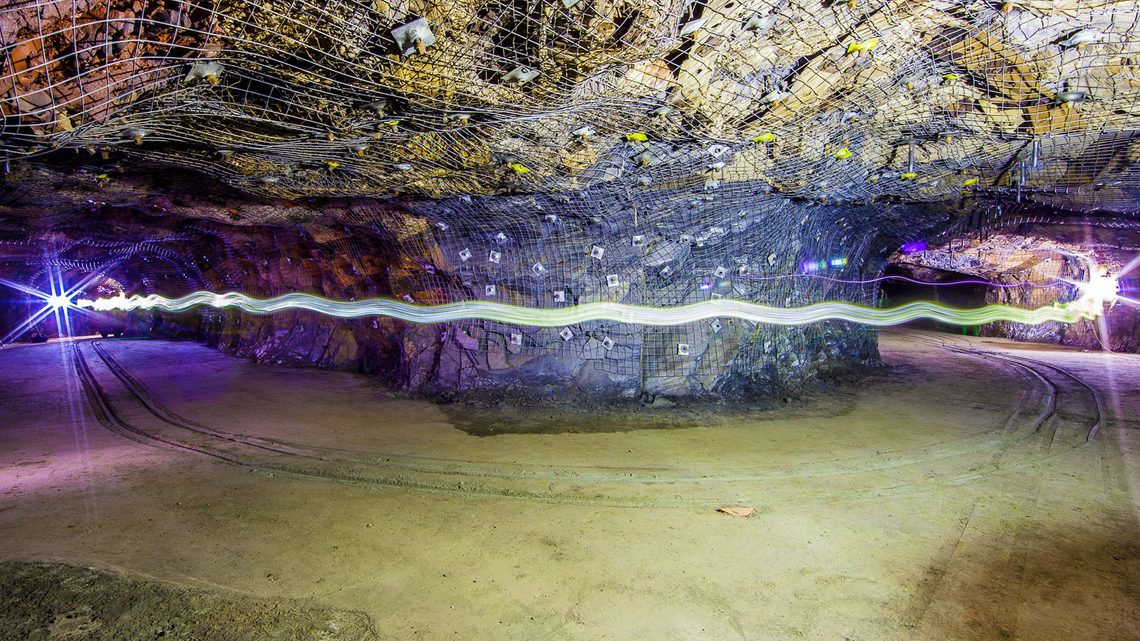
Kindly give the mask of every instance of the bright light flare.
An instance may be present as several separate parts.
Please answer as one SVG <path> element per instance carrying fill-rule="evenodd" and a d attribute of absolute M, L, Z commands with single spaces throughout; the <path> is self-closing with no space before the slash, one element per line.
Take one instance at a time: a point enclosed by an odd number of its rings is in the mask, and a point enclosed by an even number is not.
<path fill-rule="evenodd" d="M 1076 287 L 1081 294 L 1072 305 L 1090 312 L 1094 317 L 1103 313 L 1105 306 L 1111 306 L 1119 300 L 1120 284 L 1118 278 L 1108 275 L 1104 267 L 1095 267 L 1087 281 L 1073 281 L 1065 280 L 1065 282 Z"/>
<path fill-rule="evenodd" d="M 14 328 L 0 338 L 0 346 L 19 339 L 22 335 L 36 327 L 40 322 L 54 315 L 56 327 L 61 337 L 71 337 L 72 331 L 71 312 L 94 313 L 89 311 L 80 309 L 72 302 L 72 298 L 101 278 L 106 271 L 100 270 L 92 273 L 69 287 L 65 283 L 63 274 L 58 265 L 49 253 L 45 251 L 45 262 L 47 266 L 47 292 L 28 285 L 0 278 L 0 285 L 11 288 L 43 302 L 43 306 L 26 318 Z"/>
<path fill-rule="evenodd" d="M 1100 301 L 1111 304 L 1116 301 L 1118 295 L 1120 290 L 1120 286 L 1117 279 L 1106 275 L 1098 275 L 1092 277 L 1088 282 L 1081 285 L 1081 289 L 1085 295 L 1091 298 L 1095 301 Z"/>

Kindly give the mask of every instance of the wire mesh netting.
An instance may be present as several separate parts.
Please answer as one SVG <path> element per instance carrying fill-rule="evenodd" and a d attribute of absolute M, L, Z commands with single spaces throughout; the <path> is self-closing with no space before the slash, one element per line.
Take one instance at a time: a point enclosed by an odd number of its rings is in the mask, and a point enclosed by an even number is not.
<path fill-rule="evenodd" d="M 794 203 L 780 198 L 756 199 L 748 190 L 731 187 L 714 199 L 683 189 L 617 197 L 603 187 L 601 193 L 471 197 L 413 203 L 400 211 L 374 201 L 354 201 L 337 214 L 340 226 L 306 228 L 238 226 L 154 214 L 148 209 L 89 205 L 90 212 L 61 219 L 42 240 L 6 247 L 4 262 L 37 265 L 25 278 L 37 283 L 55 266 L 75 276 L 98 271 L 115 276 L 126 293 L 187 294 L 195 290 L 240 291 L 263 297 L 302 291 L 345 301 L 382 295 L 421 305 L 473 300 L 506 303 L 528 308 L 566 308 L 600 300 L 664 308 L 726 297 L 789 309 L 835 299 L 875 307 L 878 286 L 864 277 L 877 272 L 907 225 L 933 228 L 938 219 L 916 206 L 848 206 Z M 571 374 L 584 366 L 629 389 L 679 395 L 712 393 L 735 375 L 747 379 L 762 375 L 770 388 L 792 388 L 806 370 L 874 360 L 873 332 L 838 320 L 789 329 L 724 317 L 676 326 L 650 327 L 616 321 L 588 321 L 553 327 L 533 327 L 481 320 L 458 321 L 412 333 L 412 349 L 451 349 L 468 370 L 492 383 L 532 360 Z M 202 326 L 213 332 L 247 336 L 240 314 L 202 309 Z M 282 316 L 273 332 L 305 337 L 305 327 L 330 326 L 308 312 Z M 868 235 L 854 223 L 872 212 L 896 221 L 897 230 Z M 368 320 L 352 326 L 368 334 Z"/>
<path fill-rule="evenodd" d="M 1008 224 L 1031 203 L 1135 211 L 1140 47 L 1137 3 L 1069 0 L 788 2 L 596 0 L 428 1 L 61 0 L 10 4 L 0 10 L 1 152 L 25 166 L 47 166 L 71 149 L 80 158 L 66 167 L 98 189 L 132 167 L 161 165 L 191 169 L 253 194 L 279 199 L 370 195 L 381 199 L 322 205 L 326 219 L 314 222 L 283 205 L 257 221 L 346 230 L 306 242 L 324 248 L 321 257 L 284 268 L 260 257 L 272 247 L 234 245 L 234 231 L 178 228 L 194 239 L 108 240 L 107 252 L 128 253 L 145 292 L 260 287 L 263 294 L 308 291 L 343 297 L 369 294 L 369 286 L 343 287 L 343 281 L 384 282 L 383 293 L 422 305 L 481 299 L 544 309 L 604 300 L 664 308 L 723 296 L 788 308 L 831 299 L 875 306 L 877 288 L 865 278 L 880 273 L 885 256 L 909 238 Z M 451 323 L 443 338 L 478 372 L 512 371 L 529 357 L 544 356 L 594 369 L 640 389 L 682 393 L 713 390 L 731 373 L 789 380 L 840 362 L 873 358 L 873 333 L 838 321 L 793 328 L 765 327 L 725 318 L 669 328 L 598 321 L 554 328 L 530 328 L 485 321 Z M 964 196 L 976 199 L 972 218 L 932 205 Z M 185 255 L 212 232 L 209 256 Z M 335 288 L 320 268 L 342 275 Z M 182 255 L 162 254 L 172 242 Z"/>
<path fill-rule="evenodd" d="M 850 200 L 892 194 L 919 201 L 954 195 L 965 186 L 1030 192 L 1099 187 L 1102 199 L 1126 199 L 1135 185 L 1137 69 L 1137 4 L 1099 0 L 824 2 L 584 0 L 427 2 L 423 0 L 315 3 L 295 1 L 61 0 L 10 4 L 0 12 L 4 122 L 0 145 L 12 157 L 71 147 L 114 162 L 154 161 L 195 168 L 247 190 L 277 195 L 446 195 L 575 189 L 616 180 L 641 188 L 697 179 L 711 187 L 745 181 L 798 197 Z"/>
<path fill-rule="evenodd" d="M 476 299 L 536 307 L 565 307 L 602 300 L 661 308 L 731 297 L 778 307 L 797 307 L 827 300 L 842 300 L 875 306 L 876 288 L 859 277 L 890 239 L 857 234 L 852 223 L 862 212 L 848 208 L 797 205 L 780 198 L 755 198 L 749 189 L 730 186 L 714 198 L 683 189 L 655 192 L 652 198 L 635 191 L 619 196 L 604 188 L 568 195 L 463 198 L 419 205 L 424 226 L 421 236 L 400 238 L 405 253 L 419 257 L 393 288 L 413 298 L 430 292 L 433 302 Z M 692 381 L 710 390 L 730 369 L 748 373 L 783 354 L 807 352 L 810 331 L 775 330 L 736 319 L 717 318 L 676 327 L 646 327 L 599 321 L 549 329 L 499 327 L 480 321 L 459 324 L 458 330 L 481 343 L 472 349 L 503 349 L 517 353 L 537 351 L 596 361 L 596 368 L 618 378 Z M 836 323 L 818 329 L 812 354 L 849 333 L 844 324 Z"/>

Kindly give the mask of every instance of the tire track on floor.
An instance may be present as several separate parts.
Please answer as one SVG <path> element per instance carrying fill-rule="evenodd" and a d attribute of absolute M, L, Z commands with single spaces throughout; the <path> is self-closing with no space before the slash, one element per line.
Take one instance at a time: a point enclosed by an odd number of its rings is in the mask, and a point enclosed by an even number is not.
<path fill-rule="evenodd" d="M 983 473 L 973 467 L 962 473 L 958 457 L 994 447 L 991 435 L 975 441 L 969 448 L 958 443 L 943 450 L 930 448 L 884 460 L 827 462 L 830 468 L 810 469 L 810 464 L 768 471 L 736 471 L 709 473 L 704 471 L 597 468 L 556 468 L 497 465 L 480 467 L 470 461 L 408 461 L 400 458 L 332 452 L 221 432 L 183 418 L 159 403 L 108 354 L 96 340 L 89 345 L 110 375 L 146 414 L 183 435 L 165 436 L 159 430 L 138 428 L 116 412 L 78 344 L 73 346 L 78 370 L 103 422 L 119 433 L 141 442 L 154 441 L 255 469 L 301 477 L 314 477 L 368 487 L 383 486 L 453 494 L 515 498 L 544 501 L 630 506 L 683 506 L 744 501 L 768 504 L 790 500 L 877 497 L 948 483 L 965 483 Z M 789 497 L 757 484 L 785 479 L 813 482 L 823 487 L 805 486 Z M 908 480 L 903 474 L 896 483 L 885 472 L 916 464 L 935 465 L 935 471 Z M 1024 395 L 1005 424 L 1007 429 L 1023 411 Z M 828 485 L 821 480 L 829 476 L 841 476 L 845 482 Z M 857 480 L 866 483 L 869 478 L 873 487 L 860 487 Z"/>

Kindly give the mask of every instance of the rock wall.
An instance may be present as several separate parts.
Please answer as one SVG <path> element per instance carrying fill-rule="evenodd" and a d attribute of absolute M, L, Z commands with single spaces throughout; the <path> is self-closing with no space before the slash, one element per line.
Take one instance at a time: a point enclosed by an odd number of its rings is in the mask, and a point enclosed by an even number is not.
<path fill-rule="evenodd" d="M 305 228 L 238 225 L 168 216 L 137 221 L 118 213 L 118 235 L 127 224 L 163 241 L 124 240 L 136 249 L 120 276 L 125 291 L 178 295 L 199 289 L 243 292 L 259 298 L 300 291 L 339 300 L 387 297 L 428 305 L 478 298 L 543 309 L 606 300 L 665 308 L 725 296 L 792 308 L 828 299 L 873 303 L 875 289 L 816 278 L 821 275 L 853 279 L 878 265 L 867 261 L 870 245 L 853 248 L 842 210 L 816 206 L 807 208 L 784 201 L 727 200 L 674 202 L 664 196 L 658 208 L 580 211 L 572 204 L 525 197 L 525 206 L 502 199 L 445 202 L 430 210 L 397 209 L 389 204 L 355 201 L 346 206 L 355 224 L 311 225 Z M 600 320 L 544 329 L 477 320 L 422 326 L 387 318 L 339 319 L 296 310 L 267 316 L 228 310 L 202 309 L 162 319 L 162 333 L 196 337 L 224 351 L 270 364 L 356 370 L 376 375 L 386 384 L 412 394 L 459 399 L 523 398 L 547 402 L 653 397 L 742 400 L 793 395 L 826 379 L 853 375 L 877 364 L 875 333 L 837 321 L 785 328 L 723 318 L 680 326 L 646 327 Z M 489 207 L 514 208 L 518 215 L 502 231 L 481 224 Z M 168 271 L 158 272 L 156 254 L 167 257 Z M 146 329 L 155 323 L 139 318 L 134 326 Z"/>
<path fill-rule="evenodd" d="M 972 276 L 991 282 L 993 286 L 983 288 L 977 304 L 1001 304 L 1027 308 L 1035 308 L 1073 300 L 1078 294 L 1076 288 L 1068 284 L 1088 281 L 1091 266 L 1103 267 L 1112 275 L 1121 275 L 1122 294 L 1135 299 L 1137 287 L 1136 274 L 1119 273 L 1140 248 L 1140 236 L 1134 231 L 1101 225 L 1092 219 L 1065 224 L 1023 225 L 1013 233 L 998 233 L 982 238 L 961 238 L 908 255 L 897 254 L 890 259 L 903 274 L 925 281 L 951 282 Z M 1117 301 L 1096 321 L 1085 320 L 1074 324 L 1050 322 L 1032 326 L 1003 321 L 975 327 L 976 334 L 1022 341 L 1061 344 L 1093 350 L 1109 349 L 1113 351 L 1140 352 L 1140 309 Z M 937 299 L 939 293 L 932 288 L 929 297 Z"/>
<path fill-rule="evenodd" d="M 627 199 L 616 194 L 530 196 L 407 203 L 354 200 L 325 202 L 321 220 L 289 227 L 226 223 L 224 213 L 209 219 L 178 216 L 163 208 L 92 203 L 55 221 L 42 243 L 64 248 L 55 260 L 75 278 L 117 257 L 112 275 L 87 297 L 119 292 L 180 296 L 197 290 L 238 291 L 261 298 L 300 291 L 345 301 L 383 296 L 428 305 L 475 299 L 532 308 L 563 308 L 601 300 L 665 309 L 720 297 L 793 308 L 830 299 L 875 304 L 876 288 L 857 281 L 883 264 L 875 245 L 851 227 L 861 212 L 846 208 L 796 204 L 779 198 L 754 199 L 751 190 L 725 191 L 714 200 L 683 190 L 659 190 L 654 198 Z M 652 397 L 744 400 L 792 396 L 825 380 L 858 374 L 877 364 L 876 333 L 838 321 L 782 328 L 722 318 L 676 326 L 646 326 L 595 320 L 542 328 L 479 320 L 420 326 L 385 317 L 340 319 L 300 310 L 267 315 L 204 308 L 176 315 L 134 313 L 118 320 L 131 332 L 196 338 L 227 352 L 268 364 L 356 370 L 374 375 L 390 387 L 415 395 L 472 400 L 511 398 L 556 402 Z M 29 261 L 44 254 L 38 246 L 26 246 Z"/>
<path fill-rule="evenodd" d="M 795 198 L 854 201 L 891 195 L 924 202 L 956 197 L 962 187 L 1031 195 L 1056 193 L 1132 211 L 1140 144 L 1135 138 L 1140 50 L 1132 4 L 1115 2 L 914 0 L 906 3 L 631 0 L 566 0 L 561 4 L 458 1 L 296 3 L 279 0 L 44 0 L 6 3 L 0 10 L 5 128 L 0 147 L 12 159 L 54 148 L 81 151 L 94 166 L 93 176 L 114 175 L 120 166 L 159 163 L 202 170 L 241 189 L 284 198 L 408 194 L 420 197 L 582 189 L 622 176 L 662 183 L 681 180 L 766 183 Z"/>

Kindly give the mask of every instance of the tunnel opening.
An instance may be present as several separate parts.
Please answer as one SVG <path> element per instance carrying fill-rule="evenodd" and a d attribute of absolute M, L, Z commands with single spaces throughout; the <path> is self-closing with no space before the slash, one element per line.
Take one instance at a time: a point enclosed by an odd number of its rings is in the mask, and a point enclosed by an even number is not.
<path fill-rule="evenodd" d="M 82 295 L 101 300 L 158 294 L 172 300 L 197 292 L 241 293 L 262 301 L 293 294 L 317 297 L 318 308 L 259 313 L 228 307 L 193 306 L 179 311 L 141 308 L 76 319 L 76 332 L 199 340 L 224 351 L 274 365 L 344 369 L 372 375 L 399 393 L 475 403 L 674 403 L 684 400 L 766 404 L 876 371 L 879 361 L 874 328 L 839 319 L 780 325 L 715 314 L 688 324 L 662 325 L 600 320 L 531 326 L 481 319 L 416 322 L 385 314 L 341 318 L 318 312 L 322 299 L 352 306 L 377 298 L 428 310 L 457 301 L 503 306 L 540 315 L 608 302 L 668 314 L 671 307 L 744 301 L 778 313 L 801 314 L 816 305 L 890 310 L 921 302 L 952 310 L 980 310 L 996 306 L 1030 310 L 1076 304 L 1082 283 L 1102 264 L 1115 271 L 1125 270 L 1127 233 L 1117 233 L 1117 249 L 1088 242 L 1073 225 L 1033 224 L 964 235 L 957 227 L 939 235 L 937 209 L 895 204 L 892 216 L 929 221 L 931 242 L 917 252 L 896 240 L 915 236 L 905 229 L 874 241 L 858 235 L 853 221 L 871 209 L 739 196 L 695 201 L 683 193 L 581 217 L 558 195 L 409 205 L 360 200 L 320 205 L 325 223 L 301 228 L 233 221 L 227 211 L 252 206 L 234 199 L 217 204 L 226 220 L 187 216 L 149 206 L 84 205 L 58 214 L 27 248 L 11 255 L 7 264 L 22 278 L 31 278 L 49 264 L 64 265 L 71 280 L 102 269 L 106 276 Z M 1134 349 L 1133 315 L 1126 304 L 1111 305 L 1107 336 L 1093 323 L 945 322 L 927 317 L 907 324 L 947 332 L 1123 350 Z M 508 215 L 514 222 L 489 230 L 472 222 Z M 11 326 L 26 310 L 6 309 Z M 1127 297 L 1133 282 L 1124 278 L 1122 295 Z M 59 248 L 44 263 L 45 247 Z"/>
<path fill-rule="evenodd" d="M 386 639 L 1140 639 L 1140 159 L 1140 34 L 1136 2 L 1057 0 L 445 0 L 15 0 L 0 9 L 0 640 L 148 639 L 346 641 Z"/>
<path fill-rule="evenodd" d="M 915 266 L 907 263 L 889 263 L 883 273 L 881 288 L 881 303 L 883 307 L 896 307 L 916 302 L 935 302 L 943 305 L 965 309 L 976 309 L 984 307 L 993 297 L 994 285 L 967 274 L 945 270 Z M 935 331 L 978 336 L 983 331 L 979 325 L 957 325 L 924 318 L 905 322 L 904 326 Z"/>

